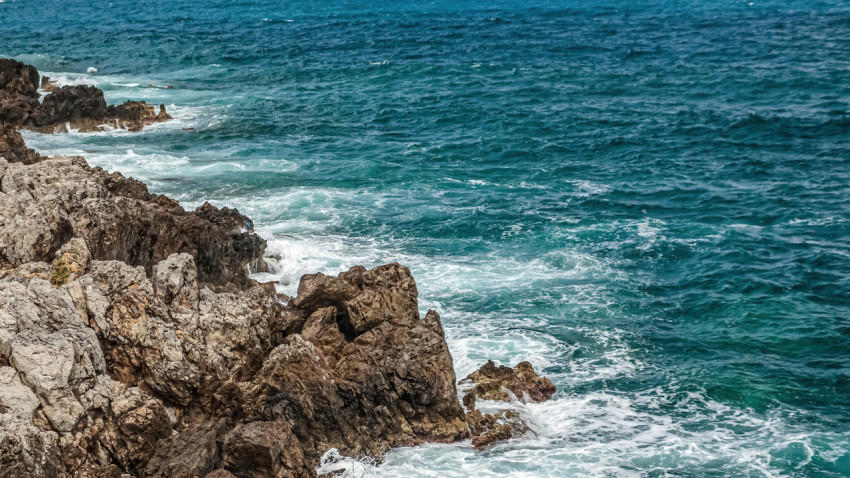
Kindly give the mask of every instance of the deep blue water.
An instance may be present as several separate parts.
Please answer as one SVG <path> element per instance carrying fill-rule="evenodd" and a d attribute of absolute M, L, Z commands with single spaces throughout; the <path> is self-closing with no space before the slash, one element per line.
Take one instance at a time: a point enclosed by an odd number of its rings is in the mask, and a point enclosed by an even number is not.
<path fill-rule="evenodd" d="M 96 83 L 111 101 L 142 99 L 167 105 L 177 120 L 136 133 L 47 136 L 26 133 L 29 144 L 44 152 L 84 154 L 92 163 L 133 176 L 193 207 L 206 199 L 218 205 L 236 206 L 253 218 L 279 260 L 280 289 L 292 293 L 301 274 L 397 260 L 411 267 L 420 287 L 420 306 L 441 311 L 459 377 L 491 358 L 509 364 L 528 359 L 560 388 L 549 403 L 521 407 L 539 434 L 476 453 L 468 443 L 394 450 L 380 467 L 348 461 L 351 476 L 752 476 L 850 476 L 850 1 L 581 1 L 419 2 L 123 1 L 103 2 L 0 2 L 0 55 L 30 62 L 62 84 Z"/>

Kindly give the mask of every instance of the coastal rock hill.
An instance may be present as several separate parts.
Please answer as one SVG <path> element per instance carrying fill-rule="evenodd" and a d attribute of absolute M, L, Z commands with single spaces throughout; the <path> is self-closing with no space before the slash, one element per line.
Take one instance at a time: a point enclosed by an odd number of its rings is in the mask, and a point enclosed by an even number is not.
<path fill-rule="evenodd" d="M 452 362 L 437 312 L 419 316 L 416 284 L 408 268 L 394 263 L 370 269 L 356 267 L 335 277 L 318 274 L 303 276 L 295 299 L 276 294 L 272 284 L 260 284 L 247 277 L 246 266 L 261 267 L 265 242 L 249 230 L 250 220 L 236 211 L 207 204 L 189 213 L 168 197 L 150 194 L 143 183 L 89 166 L 82 157 L 44 157 L 27 148 L 13 127 L 0 124 L 0 477 L 204 477 L 314 477 L 324 451 L 335 448 L 344 455 L 380 457 L 390 447 L 470 439 L 477 448 L 530 432 L 525 422 L 513 411 L 482 415 L 471 398 L 460 404 Z M 472 396 L 482 400 L 545 400 L 555 389 L 526 365 L 511 369 L 489 364 L 467 378 Z M 0 86 L 16 95 L 33 85 L 34 69 L 18 68 L 14 78 L 3 77 Z"/>

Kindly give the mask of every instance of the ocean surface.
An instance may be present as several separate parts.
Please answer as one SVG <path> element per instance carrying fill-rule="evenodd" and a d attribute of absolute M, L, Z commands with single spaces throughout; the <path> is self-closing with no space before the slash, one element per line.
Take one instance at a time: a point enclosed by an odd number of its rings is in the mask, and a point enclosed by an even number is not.
<path fill-rule="evenodd" d="M 165 105 L 176 120 L 135 132 L 57 135 L 24 134 L 29 145 L 45 153 L 84 154 L 90 163 L 134 177 L 194 208 L 204 202 L 236 207 L 253 218 L 278 260 L 277 271 L 257 278 L 280 280 L 280 291 L 293 294 L 301 274 L 398 261 L 411 267 L 419 286 L 422 313 L 432 307 L 441 313 L 459 379 L 491 358 L 507 365 L 528 359 L 560 389 L 550 402 L 515 406 L 532 421 L 536 434 L 477 452 L 467 443 L 392 450 L 381 465 L 328 454 L 323 471 L 347 467 L 348 477 L 829 477 L 850 476 L 850 2 L 837 0 L 745 1 L 358 1 L 0 1 L 0 55 L 31 63 L 60 84 L 96 84 L 112 103 L 134 98 Z"/>

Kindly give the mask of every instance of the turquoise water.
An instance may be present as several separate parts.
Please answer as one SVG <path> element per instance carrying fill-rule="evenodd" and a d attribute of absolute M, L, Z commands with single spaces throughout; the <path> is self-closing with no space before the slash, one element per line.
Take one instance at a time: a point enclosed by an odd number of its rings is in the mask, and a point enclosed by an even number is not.
<path fill-rule="evenodd" d="M 133 98 L 166 104 L 176 120 L 135 133 L 48 136 L 26 133 L 29 144 L 44 152 L 84 154 L 92 164 L 132 175 L 187 204 L 234 205 L 252 217 L 280 260 L 277 272 L 259 278 L 281 280 L 281 291 L 293 293 L 301 274 L 397 260 L 411 267 L 420 287 L 420 306 L 440 310 L 459 377 L 491 358 L 510 364 L 529 359 L 560 388 L 551 402 L 520 407 L 538 434 L 476 453 L 468 443 L 393 450 L 381 466 L 348 460 L 349 476 L 549 476 L 751 476 L 850 476 L 850 3 L 841 1 L 708 1 L 352 2 L 188 1 L 12 2 L 0 3 L 0 55 L 32 63 L 62 84 L 95 83 L 112 102 Z"/>

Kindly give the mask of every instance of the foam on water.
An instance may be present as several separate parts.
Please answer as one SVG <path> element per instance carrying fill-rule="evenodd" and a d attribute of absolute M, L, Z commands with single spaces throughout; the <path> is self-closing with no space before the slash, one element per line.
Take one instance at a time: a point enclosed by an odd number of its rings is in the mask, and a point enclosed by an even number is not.
<path fill-rule="evenodd" d="M 330 452 L 320 471 L 347 471 L 339 476 L 372 477 L 432 476 L 439 477 L 492 476 L 545 477 L 584 476 L 605 477 L 616 476 L 639 477 L 649 471 L 654 476 L 676 476 L 676 470 L 690 470 L 723 476 L 746 476 L 775 477 L 785 475 L 775 464 L 777 452 L 788 451 L 795 467 L 805 466 L 811 459 L 812 444 L 810 435 L 785 423 L 782 417 L 761 418 L 749 412 L 733 409 L 695 393 L 683 397 L 671 394 L 663 389 L 654 389 L 635 396 L 625 396 L 602 392 L 560 396 L 546 403 L 536 404 L 513 403 L 513 407 L 532 423 L 532 432 L 523 437 L 498 444 L 484 452 L 485 459 L 467 443 L 451 445 L 427 445 L 393 450 L 385 458 L 381 466 L 340 456 L 334 451 Z M 689 412 L 685 417 L 673 418 L 662 408 L 671 401 Z"/>
<path fill-rule="evenodd" d="M 92 134 L 24 135 L 29 145 L 45 153 L 83 154 L 91 164 L 136 177 L 191 209 L 205 201 L 236 208 L 253 218 L 276 267 L 257 279 L 279 281 L 279 291 L 294 295 L 300 275 L 398 261 L 410 267 L 419 287 L 421 312 L 439 310 L 459 378 L 491 359 L 509 365 L 528 359 L 559 388 L 550 403 L 514 405 L 532 419 L 537 434 L 475 452 L 469 443 L 392 450 L 381 465 L 327 453 L 320 469 L 352 476 L 751 476 L 850 476 L 847 332 L 850 237 L 847 123 L 847 6 L 839 1 L 681 2 L 674 5 L 622 1 L 560 5 L 550 2 L 494 2 L 485 8 L 453 2 L 325 5 L 258 1 L 238 8 L 178 0 L 164 5 L 116 0 L 108 4 L 69 5 L 57 12 L 50 3 L 27 4 L 40 15 L 17 15 L 19 22 L 0 22 L 7 39 L 0 52 L 34 64 L 60 84 L 98 84 L 111 104 L 134 98 L 165 105 L 175 120 L 132 133 L 118 130 Z M 18 35 L 20 28 L 42 29 L 49 17 L 51 30 L 62 26 L 66 39 L 46 54 L 41 37 Z M 92 64 L 100 68 L 97 77 L 82 74 Z"/>

